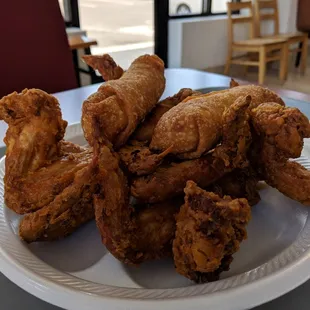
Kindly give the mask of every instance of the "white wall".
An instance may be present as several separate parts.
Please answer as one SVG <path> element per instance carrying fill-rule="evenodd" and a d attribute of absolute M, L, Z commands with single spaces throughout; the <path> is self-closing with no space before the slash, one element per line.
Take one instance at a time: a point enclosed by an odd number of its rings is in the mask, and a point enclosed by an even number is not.
<path fill-rule="evenodd" d="M 182 67 L 187 67 L 199 69 L 205 69 L 209 67 L 213 67 L 220 66 L 225 64 L 227 49 L 227 16 L 215 16 L 210 17 L 183 19 L 177 19 L 169 21 L 168 56 L 168 66 L 173 68 Z M 280 21 L 280 32 L 292 32 L 296 31 L 296 22 L 297 4 L 298 0 L 278 0 Z M 235 32 L 235 40 L 241 40 L 247 38 L 248 29 L 247 25 L 237 25 Z M 263 27 L 264 30 L 269 32 L 271 24 L 265 24 Z"/>

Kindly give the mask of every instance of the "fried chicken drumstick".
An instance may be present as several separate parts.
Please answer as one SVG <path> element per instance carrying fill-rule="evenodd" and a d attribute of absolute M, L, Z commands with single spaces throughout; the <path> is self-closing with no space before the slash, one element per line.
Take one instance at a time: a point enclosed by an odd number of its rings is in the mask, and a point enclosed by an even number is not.
<path fill-rule="evenodd" d="M 198 283 L 218 280 L 220 272 L 229 270 L 229 266 L 233 259 L 232 255 L 239 250 L 240 244 L 247 236 L 245 228 L 251 217 L 251 209 L 246 199 L 231 199 L 228 195 L 221 198 L 217 195 L 211 192 L 207 192 L 198 187 L 194 182 L 188 180 L 185 190 L 185 202 L 176 218 L 177 224 L 176 235 L 173 244 L 174 261 L 177 272 L 190 279 Z"/>
<path fill-rule="evenodd" d="M 151 150 L 161 152 L 173 145 L 173 149 L 172 153 L 177 155 L 181 158 L 187 159 L 198 158 L 204 153 L 212 149 L 219 140 L 221 136 L 221 129 L 223 122 L 223 114 L 225 109 L 229 107 L 241 96 L 251 95 L 253 107 L 265 102 L 276 102 L 284 106 L 283 101 L 273 92 L 260 86 L 248 85 L 246 86 L 237 86 L 230 89 L 224 90 L 187 98 L 164 114 L 156 125 L 150 146 Z"/>
<path fill-rule="evenodd" d="M 205 187 L 219 179 L 229 172 L 236 168 L 244 166 L 247 162 L 246 155 L 251 139 L 250 127 L 248 122 L 249 118 L 247 111 L 251 101 L 251 96 L 238 98 L 234 104 L 224 113 L 223 138 L 222 144 L 216 147 L 212 153 L 198 159 L 169 164 L 168 166 L 161 166 L 152 174 L 140 177 L 134 179 L 131 188 L 131 195 L 142 201 L 151 203 L 163 201 L 171 197 L 178 195 L 182 193 L 187 181 L 192 180 L 198 183 L 200 186 Z"/>
<path fill-rule="evenodd" d="M 287 196 L 306 205 L 310 205 L 310 172 L 298 163 L 294 162 L 288 161 L 289 158 L 296 158 L 300 156 L 303 146 L 303 138 L 310 138 L 310 127 L 309 120 L 297 108 L 286 108 L 274 103 L 259 106 L 251 112 L 252 123 L 257 135 L 257 147 L 253 150 L 251 158 L 254 165 L 269 185 L 274 187 Z"/>

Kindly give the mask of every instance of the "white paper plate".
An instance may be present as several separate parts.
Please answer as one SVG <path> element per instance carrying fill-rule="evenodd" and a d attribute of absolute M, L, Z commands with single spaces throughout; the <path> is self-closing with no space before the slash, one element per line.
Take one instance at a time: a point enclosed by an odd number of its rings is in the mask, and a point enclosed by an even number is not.
<path fill-rule="evenodd" d="M 220 281 L 200 285 L 196 285 L 175 272 L 172 260 L 157 261 L 146 263 L 138 268 L 125 266 L 108 253 L 102 244 L 94 222 L 87 224 L 65 240 L 52 243 L 37 243 L 28 245 L 21 241 L 17 234 L 20 217 L 5 207 L 0 209 L 0 264 L 1 272 L 18 285 L 30 293 L 48 302 L 67 309 L 96 309 L 138 310 L 146 309 L 153 310 L 176 309 L 180 310 L 211 309 L 246 309 L 273 299 L 295 288 L 310 277 L 310 227 L 309 208 L 287 198 L 274 189 L 267 187 L 261 191 L 262 201 L 253 208 L 252 219 L 248 227 L 248 239 L 242 243 L 240 251 L 236 255 L 230 271 L 223 273 Z M 85 144 L 80 124 L 68 126 L 66 138 L 76 143 Z M 4 157 L 0 162 L 0 199 L 3 206 Z M 310 169 L 308 142 L 305 155 L 297 160 Z"/>

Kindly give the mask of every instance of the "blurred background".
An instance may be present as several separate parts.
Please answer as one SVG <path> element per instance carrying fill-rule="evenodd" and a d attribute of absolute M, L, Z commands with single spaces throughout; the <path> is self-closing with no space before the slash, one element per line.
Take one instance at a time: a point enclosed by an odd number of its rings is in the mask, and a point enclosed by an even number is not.
<path fill-rule="evenodd" d="M 163 59 L 167 68 L 190 68 L 222 74 L 268 85 L 310 93 L 309 85 L 310 81 L 309 72 L 310 63 L 307 47 L 309 43 L 308 36 L 310 32 L 310 0 L 231 0 L 237 7 L 228 15 L 227 0 L 51 0 L 47 1 L 35 0 L 26 3 L 22 0 L 12 0 L 4 3 L 0 23 L 5 30 L 3 41 L 4 48 L 0 53 L 2 59 L 13 59 L 6 63 L 7 69 L 16 81 L 16 76 L 21 77 L 14 73 L 14 66 L 19 73 L 24 67 L 25 80 L 32 85 L 41 85 L 29 82 L 26 72 L 32 71 L 32 78 L 40 76 L 43 66 L 57 80 L 66 78 L 57 75 L 56 69 L 60 66 L 70 72 L 68 54 L 74 67 L 76 83 L 67 83 L 62 87 L 44 88 L 48 91 L 53 92 L 100 82 L 103 78 L 81 61 L 81 55 L 86 54 L 98 55 L 108 53 L 114 58 L 116 62 L 126 69 L 135 58 L 146 53 L 155 53 Z M 238 8 L 240 3 L 251 3 L 253 11 Z M 12 82 L 10 87 L 1 86 L 4 93 L 17 88 Z M 261 61 L 260 46 L 266 49 L 265 61 Z M 27 62 L 15 56 L 17 50 L 27 57 Z M 285 45 L 289 48 L 285 60 L 281 62 Z M 248 59 L 244 62 L 234 60 L 234 57 L 244 56 Z M 243 52 L 234 52 L 236 40 Z M 52 53 L 54 57 L 44 61 L 42 56 Z M 255 53 L 245 49 L 255 43 Z M 271 50 L 272 46 L 279 46 L 278 50 Z M 268 44 L 264 43 L 264 37 L 268 37 Z M 241 14 L 241 19 L 233 19 Z M 12 29 L 8 28 L 8 24 L 13 25 Z"/>

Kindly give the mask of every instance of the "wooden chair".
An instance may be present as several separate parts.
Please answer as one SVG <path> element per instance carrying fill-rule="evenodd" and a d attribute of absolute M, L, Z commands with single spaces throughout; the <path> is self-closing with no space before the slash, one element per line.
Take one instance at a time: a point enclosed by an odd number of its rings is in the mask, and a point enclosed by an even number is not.
<path fill-rule="evenodd" d="M 299 0 L 298 2 L 297 19 L 296 24 L 298 31 L 308 33 L 308 37 L 310 38 L 310 17 L 309 19 L 310 13 L 310 4 L 309 0 Z M 302 54 L 300 50 L 297 55 L 296 60 L 295 66 L 297 67 L 300 65 L 300 61 Z M 299 47 L 302 51 L 302 47 L 304 46 L 304 42 L 300 42 Z"/>
<path fill-rule="evenodd" d="M 262 37 L 261 32 L 261 23 L 264 21 L 273 21 L 274 26 L 273 29 L 274 30 L 272 35 L 265 36 L 265 38 L 285 39 L 287 42 L 287 48 L 286 52 L 287 54 L 285 57 L 288 62 L 288 53 L 293 52 L 301 52 L 301 73 L 304 74 L 306 69 L 307 63 L 307 55 L 308 51 L 307 47 L 308 35 L 309 34 L 301 32 L 291 33 L 280 33 L 279 28 L 279 16 L 278 5 L 277 0 L 255 0 L 254 3 L 255 13 L 256 35 L 258 37 Z M 292 45 L 298 43 L 299 43 L 299 47 L 295 48 L 291 48 Z M 287 72 L 284 74 L 287 75 Z"/>
<path fill-rule="evenodd" d="M 286 72 L 286 63 L 287 63 L 285 50 L 286 40 L 282 38 L 254 38 L 255 34 L 255 24 L 253 12 L 253 6 L 251 1 L 239 3 L 227 2 L 228 22 L 228 53 L 226 65 L 224 73 L 228 76 L 231 64 L 235 64 L 247 66 L 259 66 L 259 83 L 263 85 L 266 72 L 266 63 L 273 61 L 280 60 L 280 70 L 279 77 L 281 81 L 284 81 Z M 235 24 L 246 23 L 250 25 L 250 39 L 241 41 L 234 41 L 233 29 Z M 235 51 L 247 53 L 258 53 L 259 57 L 258 61 L 249 59 L 247 55 L 245 56 L 233 57 L 233 53 Z M 233 12 L 243 10 L 248 9 L 251 14 L 247 16 L 238 14 L 238 16 L 232 14 Z M 268 54 L 273 51 L 280 51 L 280 53 L 269 56 Z"/>

